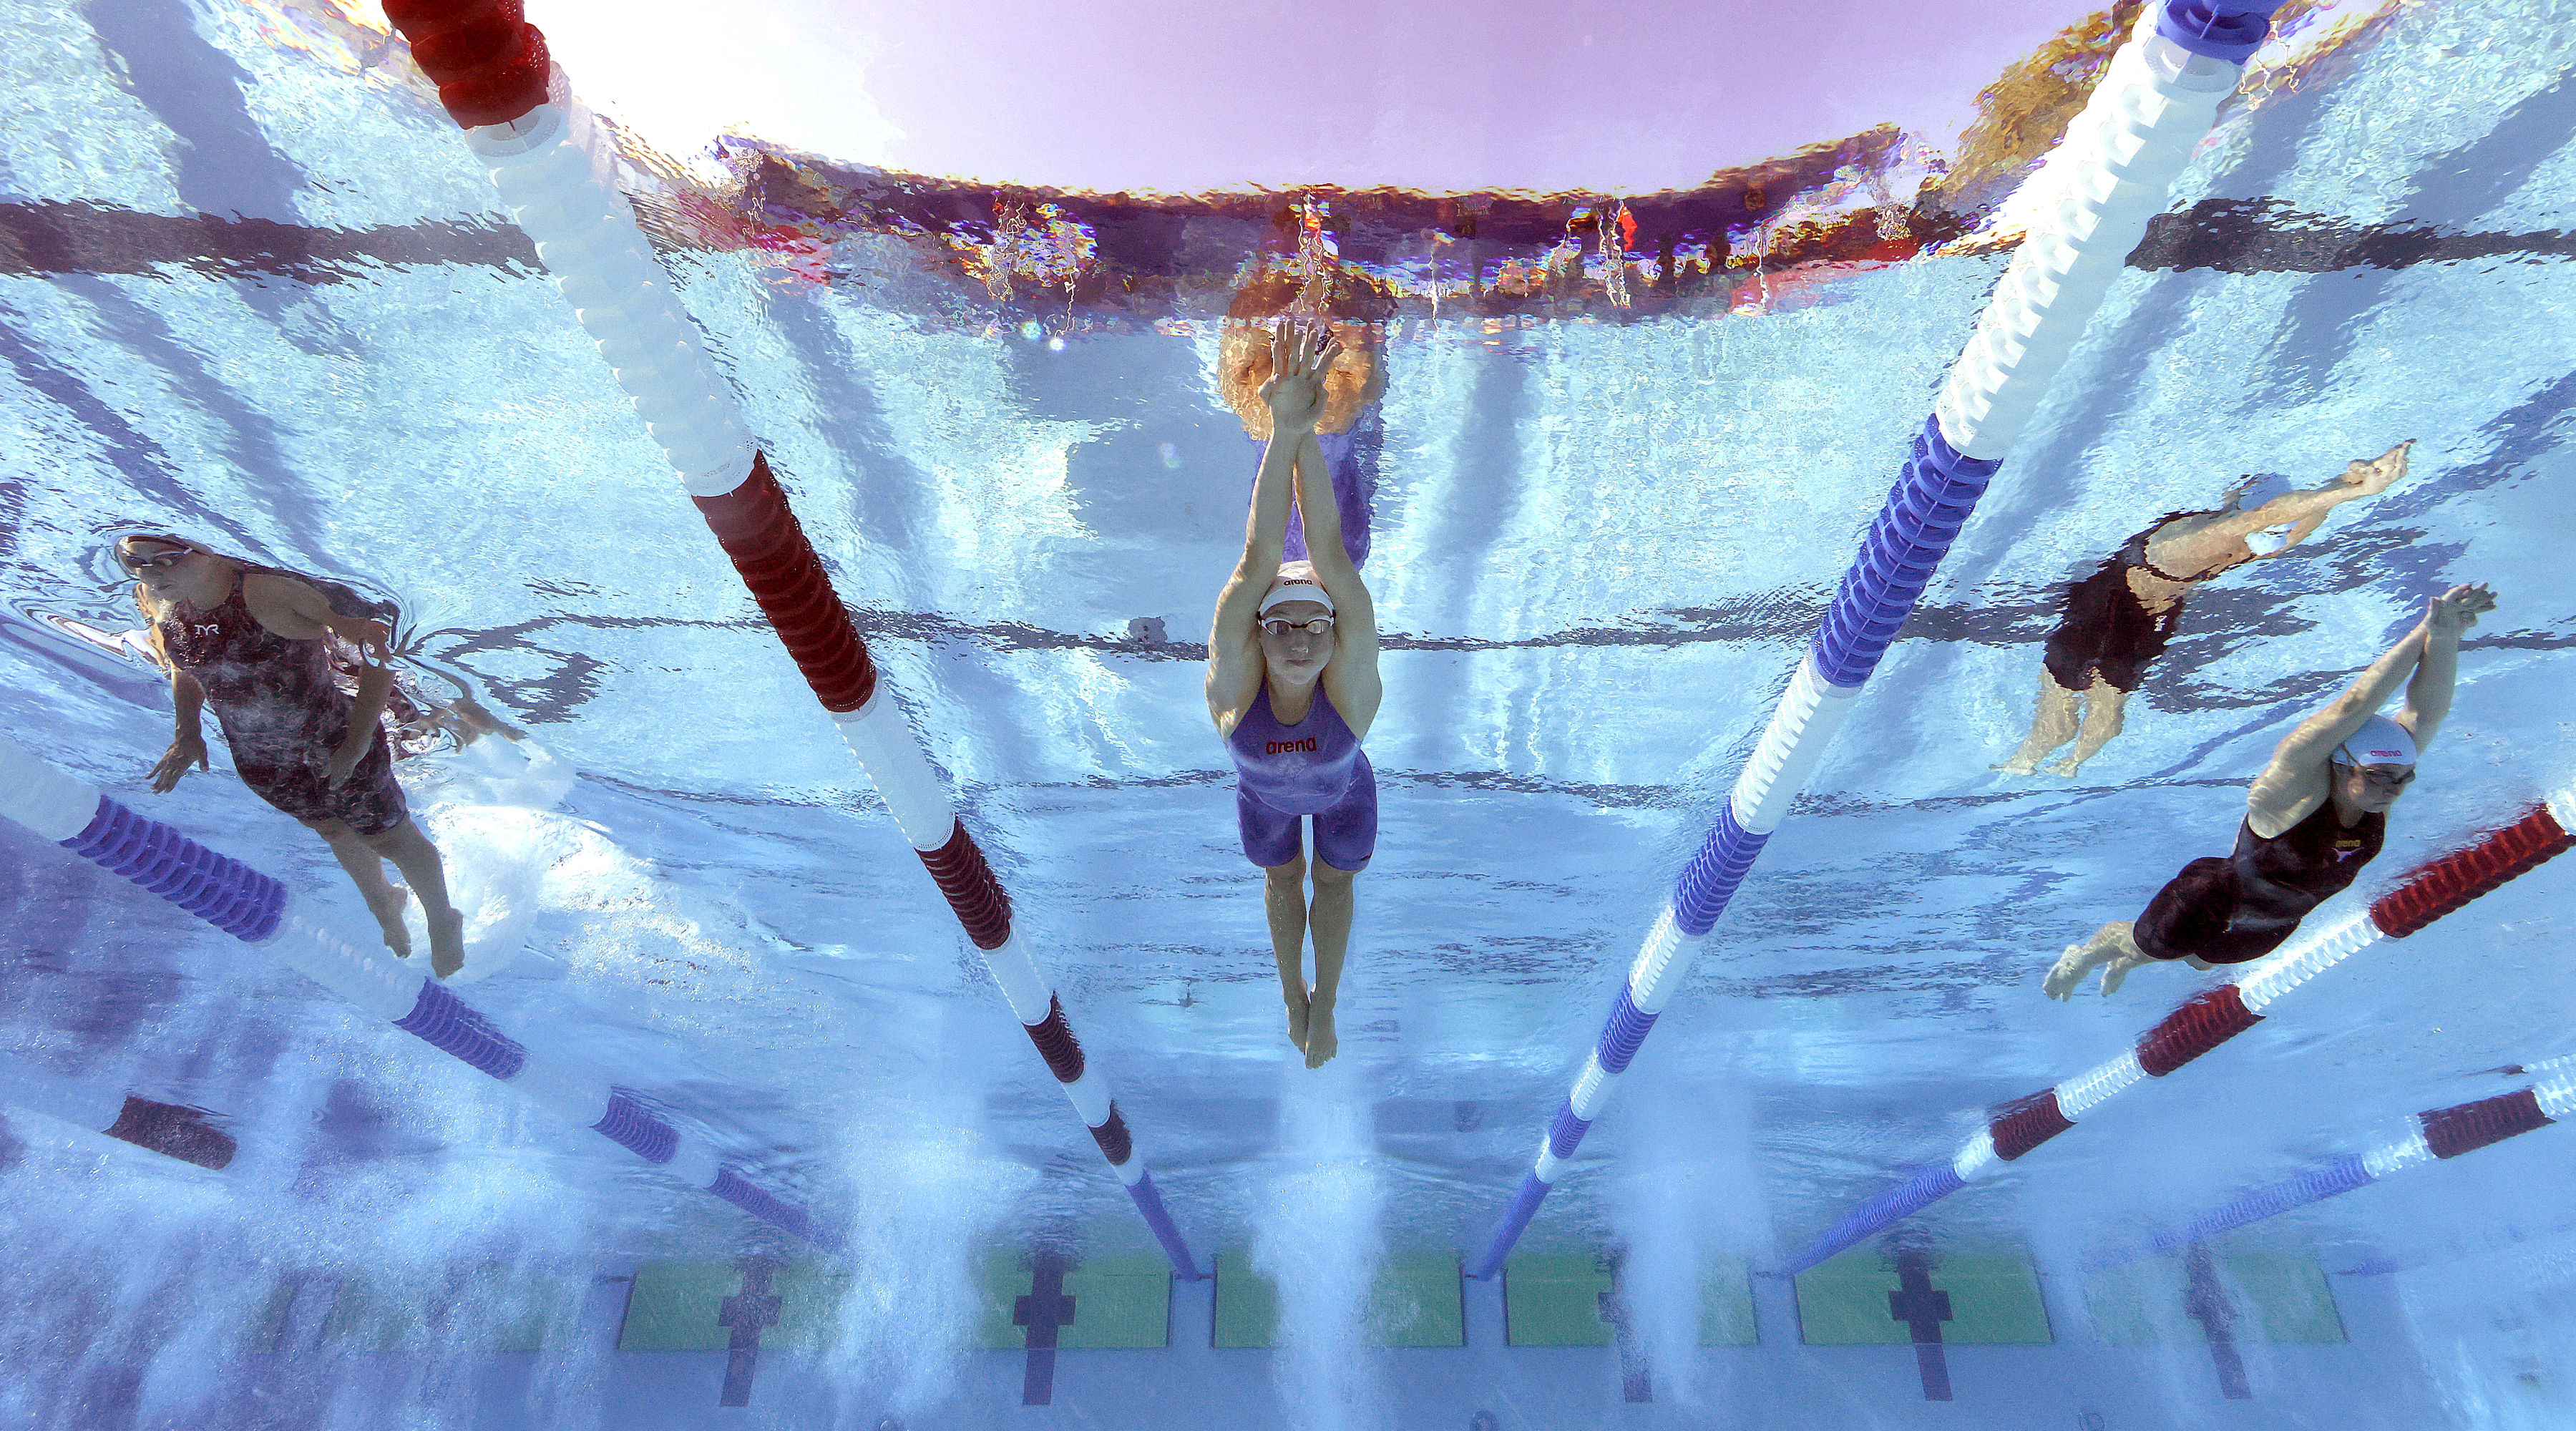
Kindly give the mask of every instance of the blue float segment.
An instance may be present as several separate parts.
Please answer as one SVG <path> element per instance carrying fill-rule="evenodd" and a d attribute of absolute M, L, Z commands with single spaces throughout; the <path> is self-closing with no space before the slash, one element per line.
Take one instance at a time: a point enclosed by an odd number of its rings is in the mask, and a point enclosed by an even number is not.
<path fill-rule="evenodd" d="M 1684 932 L 1694 937 L 1705 935 L 1713 926 L 1766 843 L 1769 835 L 1748 833 L 1736 822 L 1731 805 L 1723 809 L 1715 826 L 1677 882 L 1672 905 L 1676 924 Z"/>
<path fill-rule="evenodd" d="M 1485 1253 L 1468 1275 L 1480 1280 L 1489 1280 L 1501 1270 L 1511 1251 L 1551 1189 L 1551 1185 L 1532 1172 L 1526 1175 L 1509 1209 L 1493 1235 Z"/>
<path fill-rule="evenodd" d="M 1605 1072 L 1619 1074 L 1625 1071 L 1655 1022 L 1657 1015 L 1643 1011 L 1635 1005 L 1633 988 L 1623 984 L 1611 1015 L 1596 1046 L 1596 1059 Z"/>
<path fill-rule="evenodd" d="M 1145 1173 L 1134 1183 L 1127 1186 L 1129 1195 L 1160 1244 L 1174 1270 L 1186 1280 L 1204 1280 L 1204 1274 L 1197 1269 L 1192 1254 L 1179 1233 L 1149 1173 Z"/>
<path fill-rule="evenodd" d="M 496 1079 L 509 1080 L 523 1068 L 527 1054 L 522 1046 L 493 1027 L 484 1017 L 435 981 L 424 981 L 412 1011 L 393 1024 Z"/>
<path fill-rule="evenodd" d="M 165 824 L 137 814 L 112 799 L 102 798 L 93 819 L 79 834 L 60 842 L 63 846 L 153 892 L 245 942 L 259 942 L 274 933 L 282 917 L 287 892 L 281 883 L 232 859 L 213 852 Z"/>
<path fill-rule="evenodd" d="M 1940 432 L 1937 417 L 1929 417 L 1915 439 L 1911 455 L 1840 586 L 1811 648 L 1817 674 L 1833 685 L 1851 689 L 1865 682 L 1910 614 L 1933 573 L 2001 464 L 1999 460 L 1970 459 L 1953 449 Z"/>
<path fill-rule="evenodd" d="M 603 1117 L 592 1125 L 593 1129 L 648 1161 L 657 1164 L 669 1163 L 677 1151 L 678 1131 L 660 1118 L 626 1090 L 615 1089 Z"/>
<path fill-rule="evenodd" d="M 2252 1192 L 2195 1220 L 2182 1233 L 2159 1236 L 2155 1249 L 2163 1252 L 2351 1191 L 2375 1181 L 2361 1156 L 2350 1154 L 2290 1179 Z"/>
<path fill-rule="evenodd" d="M 714 1195 L 801 1238 L 833 1252 L 841 1251 L 840 1239 L 817 1228 L 806 1211 L 781 1199 L 739 1175 L 733 1168 L 724 1167 L 709 1188 Z"/>
<path fill-rule="evenodd" d="M 1793 1275 L 1824 1262 L 1877 1231 L 1919 1211 L 1966 1185 L 1950 1164 L 1945 1163 L 1922 1169 L 1905 1183 L 1858 1207 L 1795 1257 L 1777 1268 L 1778 1275 Z"/>
<path fill-rule="evenodd" d="M 2157 33 L 2193 53 L 2241 65 L 2259 48 L 2269 33 L 2271 15 L 2284 0 L 2165 0 L 2157 16 Z"/>
<path fill-rule="evenodd" d="M 1569 1100 L 1558 1112 L 1550 1125 L 1547 1142 L 1551 1153 L 1560 1159 L 1569 1158 L 1574 1154 L 1591 1125 L 1589 1121 L 1578 1116 Z"/>

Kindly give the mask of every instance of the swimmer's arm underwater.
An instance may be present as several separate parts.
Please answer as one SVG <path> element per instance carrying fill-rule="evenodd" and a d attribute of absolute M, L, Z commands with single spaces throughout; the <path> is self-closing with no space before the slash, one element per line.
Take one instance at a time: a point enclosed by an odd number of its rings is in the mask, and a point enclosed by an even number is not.
<path fill-rule="evenodd" d="M 195 679 L 166 656 L 157 625 L 147 638 L 157 659 L 169 673 L 174 702 L 174 739 L 150 773 L 154 793 L 167 793 L 183 778 L 191 764 L 202 770 L 209 768 L 209 754 L 202 732 L 201 713 L 205 694 Z"/>
<path fill-rule="evenodd" d="M 2286 525 L 2291 528 L 2279 549 L 2257 554 L 2256 561 L 2280 556 L 2306 540 L 2322 526 L 2332 509 L 2346 502 L 2377 495 L 2405 476 L 2413 439 L 2406 440 L 2374 460 L 2351 462 L 2344 473 L 2317 489 L 2287 492 L 2249 511 L 2235 511 L 2191 523 L 2188 531 L 2169 540 L 2149 542 L 2147 560 L 2161 570 L 2176 572 L 2206 569 L 2228 560 L 2236 545 L 2255 533 Z"/>
<path fill-rule="evenodd" d="M 1321 678 L 1328 696 L 1356 737 L 1364 739 L 1382 702 L 1383 688 L 1379 668 L 1379 639 L 1371 593 L 1343 543 L 1339 505 L 1333 492 L 1328 458 L 1311 430 L 1303 439 L 1295 469 L 1299 507 L 1305 518 L 1311 561 L 1321 585 L 1332 598 L 1336 617 L 1337 658 L 1327 666 Z"/>
<path fill-rule="evenodd" d="M 243 578 L 244 607 L 272 633 L 290 640 L 316 640 L 335 635 L 359 649 L 363 659 L 347 731 L 328 764 L 326 778 L 333 789 L 344 782 L 371 747 L 394 685 L 394 673 L 383 662 L 389 658 L 389 629 L 379 621 L 338 615 L 319 591 L 300 580 L 255 573 Z"/>
<path fill-rule="evenodd" d="M 1220 737 L 1229 736 L 1260 691 L 1265 669 L 1258 638 L 1258 612 L 1281 563 L 1293 493 L 1294 470 L 1301 445 L 1309 439 L 1321 406 L 1319 389 L 1308 370 L 1329 361 L 1329 350 L 1319 360 L 1312 350 L 1312 335 L 1284 326 L 1274 345 L 1274 375 L 1262 393 L 1271 410 L 1273 432 L 1256 474 L 1243 555 L 1220 595 L 1212 624 L 1205 695 Z M 1305 375 L 1302 382 L 1283 383 L 1280 373 Z"/>

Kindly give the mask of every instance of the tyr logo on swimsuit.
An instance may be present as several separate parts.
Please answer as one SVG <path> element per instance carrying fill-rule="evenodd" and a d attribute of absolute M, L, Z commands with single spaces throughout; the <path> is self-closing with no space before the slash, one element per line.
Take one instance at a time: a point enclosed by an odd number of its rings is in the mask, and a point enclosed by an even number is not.
<path fill-rule="evenodd" d="M 1275 755 L 1283 753 L 1311 753 L 1318 750 L 1318 740 L 1312 736 L 1303 739 L 1288 741 L 1267 741 L 1265 755 Z"/>

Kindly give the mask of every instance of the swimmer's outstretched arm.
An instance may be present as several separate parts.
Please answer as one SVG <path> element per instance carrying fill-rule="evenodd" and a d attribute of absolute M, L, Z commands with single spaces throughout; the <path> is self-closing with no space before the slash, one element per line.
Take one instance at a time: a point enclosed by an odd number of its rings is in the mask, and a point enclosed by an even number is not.
<path fill-rule="evenodd" d="M 1219 596 L 1212 625 L 1205 694 L 1220 735 L 1228 735 L 1257 695 L 1265 672 L 1257 632 L 1259 607 L 1281 563 L 1293 490 L 1296 457 L 1323 408 L 1320 372 L 1331 361 L 1331 348 L 1304 329 L 1284 324 L 1273 345 L 1273 376 L 1262 391 L 1270 407 L 1273 433 L 1257 471 L 1242 556 Z"/>
<path fill-rule="evenodd" d="M 2334 751 L 2360 729 L 2404 682 L 2408 684 L 2408 704 L 2395 719 L 2407 726 L 2421 748 L 2447 715 L 2456 676 L 2459 639 L 2481 612 L 2494 608 L 2494 595 L 2483 583 L 2455 586 L 2430 601 L 2426 618 L 2364 671 L 2343 693 L 2281 740 L 2268 766 L 2248 790 L 2248 821 L 2258 836 L 2273 838 L 2313 812 L 2331 792 L 2328 765 Z"/>
<path fill-rule="evenodd" d="M 155 656 L 169 674 L 174 701 L 174 740 L 151 771 L 153 792 L 166 793 L 177 785 L 192 764 L 200 770 L 209 768 L 209 754 L 202 732 L 201 714 L 205 694 L 195 679 L 167 657 L 156 625 L 148 638 Z"/>
<path fill-rule="evenodd" d="M 1336 610 L 1336 652 L 1321 676 L 1327 694 L 1356 737 L 1364 739 L 1382 702 L 1383 689 L 1379 671 L 1379 641 L 1371 592 L 1342 542 L 1339 505 L 1332 487 L 1327 456 L 1311 430 L 1303 439 L 1295 468 L 1299 510 L 1304 514 L 1311 561 Z"/>
<path fill-rule="evenodd" d="M 2250 510 L 2239 511 L 2192 524 L 2187 533 L 2167 541 L 2149 543 L 2148 560 L 2164 570 L 2179 572 L 2224 561 L 2237 543 L 2256 532 L 2286 525 L 2291 527 L 2281 547 L 2256 559 L 2278 556 L 2303 542 L 2320 528 L 2333 508 L 2345 502 L 2378 495 L 2406 475 L 2413 439 L 2405 440 L 2372 461 L 2353 460 L 2342 475 L 2318 488 L 2287 493 Z"/>

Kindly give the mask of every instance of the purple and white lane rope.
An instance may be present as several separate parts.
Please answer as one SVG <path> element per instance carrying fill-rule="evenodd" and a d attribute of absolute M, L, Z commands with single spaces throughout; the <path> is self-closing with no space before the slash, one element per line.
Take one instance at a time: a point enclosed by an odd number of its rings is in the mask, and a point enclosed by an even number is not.
<path fill-rule="evenodd" d="M 2119 1265 L 2172 1250 L 2349 1192 L 2412 1168 L 2460 1156 L 2550 1124 L 2576 1112 L 2576 1072 L 2561 1071 L 2515 1091 L 2414 1115 L 2400 1128 L 2390 1130 L 2364 1151 L 2324 1162 L 2283 1181 L 2250 1192 L 2144 1244 L 2109 1251 L 2088 1260 L 2091 1268 Z M 2536 1074 L 2576 1060 L 2566 1059 L 2525 1070 Z"/>
<path fill-rule="evenodd" d="M 1714 826 L 1645 940 L 1599 1039 L 1547 1132 L 1539 1153 L 1471 1275 L 1493 1277 L 1554 1184 L 1662 1010 L 1685 979 L 1702 943 L 1846 719 L 1853 703 L 2072 349 L 2237 80 L 2280 0 L 2166 0 L 2148 12 L 2033 183 L 2052 196 L 2002 279 L 1809 648 Z"/>
<path fill-rule="evenodd" d="M 373 949 L 344 942 L 301 909 L 281 883 L 125 806 L 0 737 L 0 814 L 156 894 L 280 960 L 358 1006 L 519 1091 L 574 1123 L 591 1128 L 676 1176 L 833 1253 L 842 1250 L 839 1234 L 725 1166 L 716 1149 L 669 1124 L 626 1090 L 615 1088 L 588 1070 L 519 1044 L 421 970 Z"/>
<path fill-rule="evenodd" d="M 2215 984 L 2187 1000 L 2143 1034 L 2131 1049 L 2069 1080 L 2008 1105 L 1971 1135 L 1948 1161 L 1919 1170 L 1900 1186 L 1863 1204 L 1775 1271 L 1789 1275 L 1815 1265 L 1972 1182 L 1984 1179 L 2070 1128 L 2106 1101 L 2149 1080 L 2166 1076 L 2262 1021 L 2279 999 L 2381 938 L 2405 938 L 2576 845 L 2576 787 L 2569 788 L 2464 846 L 2409 870 L 2388 892 L 2361 910 L 2349 910 L 2346 897 L 2320 910 L 2291 942 L 2235 980 Z"/>
<path fill-rule="evenodd" d="M 16 1059 L 0 1059 L 0 1102 L 10 1110 L 31 1112 L 216 1172 L 228 1166 L 238 1150 L 234 1138 L 209 1122 L 204 1110 L 147 1099 L 114 1086 L 65 1077 Z"/>

